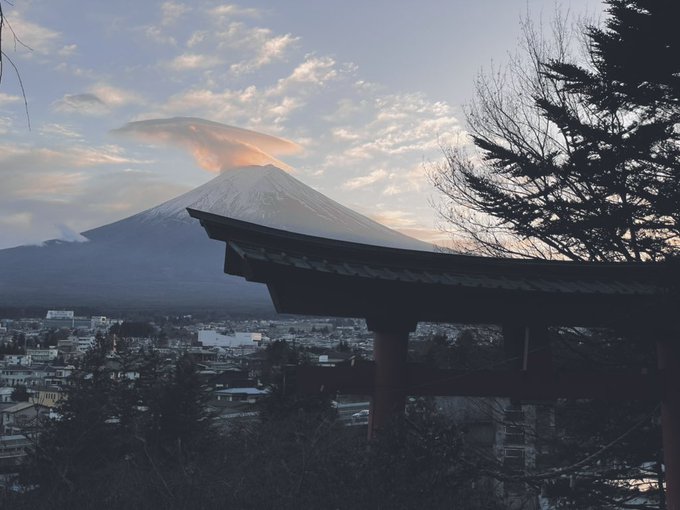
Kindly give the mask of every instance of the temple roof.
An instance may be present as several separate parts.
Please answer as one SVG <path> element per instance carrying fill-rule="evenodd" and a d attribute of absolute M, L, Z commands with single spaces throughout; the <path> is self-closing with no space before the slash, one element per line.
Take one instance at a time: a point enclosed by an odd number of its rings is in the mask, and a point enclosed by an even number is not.
<path fill-rule="evenodd" d="M 399 249 L 341 241 L 280 230 L 200 211 L 189 209 L 189 214 L 199 220 L 211 238 L 227 242 L 224 272 L 267 284 L 277 312 L 370 318 L 393 317 L 413 321 L 500 323 L 514 322 L 565 325 L 607 325 L 667 321 L 679 300 L 680 266 L 676 261 L 657 263 L 593 263 L 495 258 Z"/>

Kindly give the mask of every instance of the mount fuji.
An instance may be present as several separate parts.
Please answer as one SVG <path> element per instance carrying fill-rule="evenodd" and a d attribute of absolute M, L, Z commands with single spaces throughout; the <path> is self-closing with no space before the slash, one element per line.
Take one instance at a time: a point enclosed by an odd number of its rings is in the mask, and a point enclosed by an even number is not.
<path fill-rule="evenodd" d="M 233 313 L 257 313 L 274 311 L 265 286 L 223 274 L 224 245 L 208 238 L 198 222 L 188 217 L 187 207 L 290 231 L 356 242 L 420 250 L 432 250 L 431 246 L 390 229 L 337 203 L 302 183 L 281 169 L 270 165 L 244 167 L 225 171 L 206 184 L 157 206 L 119 221 L 81 233 L 84 242 L 49 241 L 40 246 L 24 246 L 0 250 L 0 307 L 86 307 L 107 310 L 220 310 Z"/>

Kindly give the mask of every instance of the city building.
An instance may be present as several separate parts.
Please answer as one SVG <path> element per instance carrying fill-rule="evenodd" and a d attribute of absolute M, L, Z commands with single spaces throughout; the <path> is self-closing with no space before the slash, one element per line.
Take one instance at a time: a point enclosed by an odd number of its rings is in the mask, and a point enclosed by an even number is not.
<path fill-rule="evenodd" d="M 262 340 L 262 333 L 235 332 L 233 335 L 222 334 L 215 330 L 198 330 L 198 341 L 205 347 L 235 348 L 242 347 L 257 347 Z"/>
<path fill-rule="evenodd" d="M 47 362 L 52 361 L 57 358 L 58 354 L 58 348 L 48 348 L 44 349 L 26 349 L 26 355 L 30 357 L 33 362 Z"/>

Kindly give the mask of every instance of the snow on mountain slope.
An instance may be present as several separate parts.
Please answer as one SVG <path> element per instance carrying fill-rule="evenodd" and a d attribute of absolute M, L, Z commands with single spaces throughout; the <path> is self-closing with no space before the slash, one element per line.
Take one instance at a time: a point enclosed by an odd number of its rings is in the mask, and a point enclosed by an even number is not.
<path fill-rule="evenodd" d="M 326 197 L 273 165 L 245 167 L 225 172 L 207 183 L 195 189 L 140 214 L 139 218 L 149 221 L 171 218 L 183 221 L 192 221 L 186 212 L 187 207 L 267 226 L 300 233 L 363 243 L 431 251 L 432 246 L 390 229 Z"/>

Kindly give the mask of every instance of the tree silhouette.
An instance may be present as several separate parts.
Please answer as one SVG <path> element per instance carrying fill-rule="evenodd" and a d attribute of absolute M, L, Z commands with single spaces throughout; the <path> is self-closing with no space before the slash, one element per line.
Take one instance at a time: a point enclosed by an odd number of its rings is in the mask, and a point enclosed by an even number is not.
<path fill-rule="evenodd" d="M 476 152 L 453 148 L 446 149 L 446 162 L 432 173 L 434 183 L 450 200 L 443 204 L 442 215 L 468 237 L 468 249 L 489 253 L 578 260 L 658 260 L 678 252 L 680 236 L 680 134 L 676 127 L 680 118 L 680 58 L 680 40 L 671 20 L 679 18 L 680 6 L 674 1 L 633 1 L 611 0 L 605 28 L 586 27 L 586 58 L 580 61 L 570 56 L 569 36 L 566 21 L 558 22 L 552 44 L 545 41 L 530 22 L 524 22 L 524 43 L 527 55 L 514 58 L 504 72 L 480 76 L 467 119 Z"/>
<path fill-rule="evenodd" d="M 17 44 L 31 51 L 33 50 L 21 41 L 13 29 L 3 10 L 3 4 L 7 2 L 4 0 L 0 0 L 0 83 L 2 83 L 4 71 L 4 65 L 6 62 L 10 64 L 17 78 L 23 98 L 28 128 L 29 130 L 31 129 L 30 118 L 28 107 L 28 103 L 24 86 L 18 67 L 11 57 L 7 54 L 2 46 L 2 40 L 3 32 L 6 33 L 7 28 L 10 32 L 14 45 L 16 49 Z"/>

